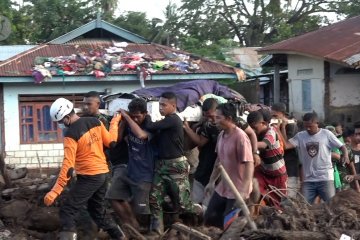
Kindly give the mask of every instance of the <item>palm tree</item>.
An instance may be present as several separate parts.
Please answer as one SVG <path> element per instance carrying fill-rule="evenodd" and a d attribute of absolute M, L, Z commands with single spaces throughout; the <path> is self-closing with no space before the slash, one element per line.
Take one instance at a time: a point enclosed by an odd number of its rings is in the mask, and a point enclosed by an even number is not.
<path fill-rule="evenodd" d="M 156 30 L 157 34 L 153 37 L 152 42 L 164 43 L 165 41 L 167 46 L 169 46 L 173 39 L 170 38 L 174 38 L 177 31 L 177 21 L 179 17 L 177 13 L 177 6 L 170 0 L 169 0 L 168 4 L 166 7 L 164 12 L 165 18 L 164 24 L 161 26 L 156 25 L 159 23 L 163 23 L 164 22 L 160 19 L 156 18 L 152 19 L 153 25 L 153 29 Z"/>
<path fill-rule="evenodd" d="M 101 8 L 104 14 L 105 13 L 111 14 L 111 16 L 113 15 L 118 5 L 118 0 L 100 0 L 101 6 Z"/>
<path fill-rule="evenodd" d="M 104 19 L 109 20 L 113 18 L 114 13 L 117 8 L 118 4 L 118 0 L 93 0 L 93 6 L 97 7 L 98 9 L 98 11 Z"/>

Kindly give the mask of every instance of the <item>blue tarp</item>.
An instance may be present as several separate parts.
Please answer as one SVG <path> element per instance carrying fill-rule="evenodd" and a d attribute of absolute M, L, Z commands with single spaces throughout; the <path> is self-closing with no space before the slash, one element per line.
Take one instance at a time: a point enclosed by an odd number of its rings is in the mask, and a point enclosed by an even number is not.
<path fill-rule="evenodd" d="M 181 112 L 188 106 L 198 103 L 199 100 L 203 95 L 211 93 L 228 99 L 232 99 L 235 97 L 244 99 L 243 97 L 229 88 L 218 83 L 218 82 L 211 80 L 193 80 L 195 81 L 184 82 L 178 83 L 168 87 L 164 87 L 144 88 L 133 91 L 132 93 L 140 97 L 147 98 L 159 98 L 163 92 L 174 92 L 177 97 L 177 107 L 179 112 Z"/>

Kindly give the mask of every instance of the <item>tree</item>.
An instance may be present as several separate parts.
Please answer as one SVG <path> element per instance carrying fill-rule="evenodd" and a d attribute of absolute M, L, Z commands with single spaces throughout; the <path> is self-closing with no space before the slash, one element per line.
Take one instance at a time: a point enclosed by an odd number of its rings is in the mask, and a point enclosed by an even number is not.
<path fill-rule="evenodd" d="M 165 17 L 165 21 L 161 21 L 163 20 L 156 18 L 151 21 L 156 24 L 153 24 L 152 28 L 154 33 L 155 33 L 153 39 L 152 37 L 152 42 L 163 44 L 168 46 L 173 45 L 177 45 L 178 38 L 180 34 L 179 31 L 178 22 L 179 20 L 178 9 L 177 5 L 172 3 L 171 0 L 169 0 L 168 4 L 163 12 L 163 13 Z"/>
<path fill-rule="evenodd" d="M 24 8 L 24 14 L 30 17 L 31 21 L 28 22 L 29 34 L 28 39 L 30 43 L 40 43 L 49 41 L 77 28 L 86 23 L 96 18 L 97 10 L 93 5 L 89 5 L 87 1 L 77 0 L 28 0 L 29 5 Z"/>
<path fill-rule="evenodd" d="M 108 21 L 112 21 L 114 16 L 115 11 L 118 5 L 118 0 L 94 0 L 93 3 L 94 6 L 99 9 L 99 13 L 101 14 L 103 19 Z"/>
<path fill-rule="evenodd" d="M 231 48 L 237 47 L 238 43 L 228 39 L 221 39 L 215 42 L 204 42 L 192 37 L 185 37 L 181 39 L 181 49 L 182 49 L 200 57 L 205 57 L 210 59 L 222 61 L 224 62 L 225 61 L 225 57 L 223 53 L 227 50 Z"/>
<path fill-rule="evenodd" d="M 129 31 L 137 34 L 147 39 L 151 39 L 153 35 L 152 30 L 152 22 L 147 18 L 146 13 L 142 12 L 138 12 L 131 11 L 127 12 L 126 12 L 113 21 L 112 23 Z"/>
<path fill-rule="evenodd" d="M 277 41 L 283 37 L 288 37 L 318 28 L 327 18 L 313 14 L 328 12 L 336 12 L 337 0 L 297 0 L 295 4 L 292 0 L 234 0 L 230 1 L 226 0 L 182 0 L 183 4 L 181 7 L 184 16 L 182 20 L 186 23 L 185 28 L 187 32 L 191 32 L 194 25 L 198 28 L 205 29 L 206 24 L 213 24 L 214 28 L 210 31 L 219 30 L 214 36 L 220 37 L 219 33 L 226 32 L 223 36 L 234 35 L 239 39 L 242 46 L 259 46 Z M 206 22 L 202 20 L 207 18 Z"/>
<path fill-rule="evenodd" d="M 345 0 L 347 1 L 340 1 L 337 6 L 338 10 L 337 13 L 339 13 L 340 17 L 344 17 L 348 18 L 352 17 L 357 16 L 360 14 L 360 2 L 358 1 L 351 1 Z"/>
<path fill-rule="evenodd" d="M 29 17 L 23 13 L 22 9 L 18 10 L 17 9 L 19 6 L 15 3 L 9 0 L 2 0 L 4 1 L 0 1 L 0 11 L 1 9 L 0 15 L 2 15 L 8 18 L 11 24 L 11 33 L 7 39 L 3 40 L 0 44 L 4 45 L 15 44 L 25 44 L 26 42 L 26 36 L 28 31 L 26 26 L 28 21 L 29 21 Z"/>

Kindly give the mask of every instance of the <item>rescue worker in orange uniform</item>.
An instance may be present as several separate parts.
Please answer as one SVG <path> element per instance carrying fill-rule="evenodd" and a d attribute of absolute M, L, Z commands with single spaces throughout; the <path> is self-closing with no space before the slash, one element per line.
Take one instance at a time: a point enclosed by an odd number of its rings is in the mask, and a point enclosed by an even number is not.
<path fill-rule="evenodd" d="M 109 130 L 108 132 L 102 122 L 93 117 L 79 117 L 74 111 L 73 104 L 68 100 L 64 98 L 59 98 L 51 105 L 50 112 L 52 120 L 68 127 L 64 137 L 64 158 L 60 172 L 56 182 L 51 191 L 47 193 L 44 199 L 45 205 L 50 206 L 61 193 L 72 175 L 71 173 L 74 169 L 78 178 L 75 183 L 70 189 L 69 194 L 59 211 L 61 225 L 60 240 L 77 239 L 75 219 L 81 208 L 86 207 L 90 215 L 98 227 L 102 229 L 108 233 L 112 239 L 126 239 L 122 229 L 110 219 L 106 218 L 104 203 L 109 169 L 104 155 L 103 146 L 109 147 L 115 143 L 118 137 L 118 125 L 121 119 L 121 115 L 115 116 L 111 121 Z"/>

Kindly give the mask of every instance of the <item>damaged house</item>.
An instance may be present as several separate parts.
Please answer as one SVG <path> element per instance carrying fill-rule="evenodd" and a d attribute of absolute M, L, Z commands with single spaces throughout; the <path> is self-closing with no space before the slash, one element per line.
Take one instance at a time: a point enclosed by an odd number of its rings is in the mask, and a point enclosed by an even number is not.
<path fill-rule="evenodd" d="M 299 118 L 305 113 L 311 111 L 316 111 L 323 120 L 331 122 L 338 121 L 346 126 L 350 126 L 355 122 L 360 120 L 360 96 L 359 92 L 360 86 L 360 15 L 305 34 L 268 46 L 262 48 L 258 51 L 262 54 L 270 54 L 272 61 L 273 68 L 278 69 L 283 62 L 287 62 L 288 72 L 289 111 Z"/>

